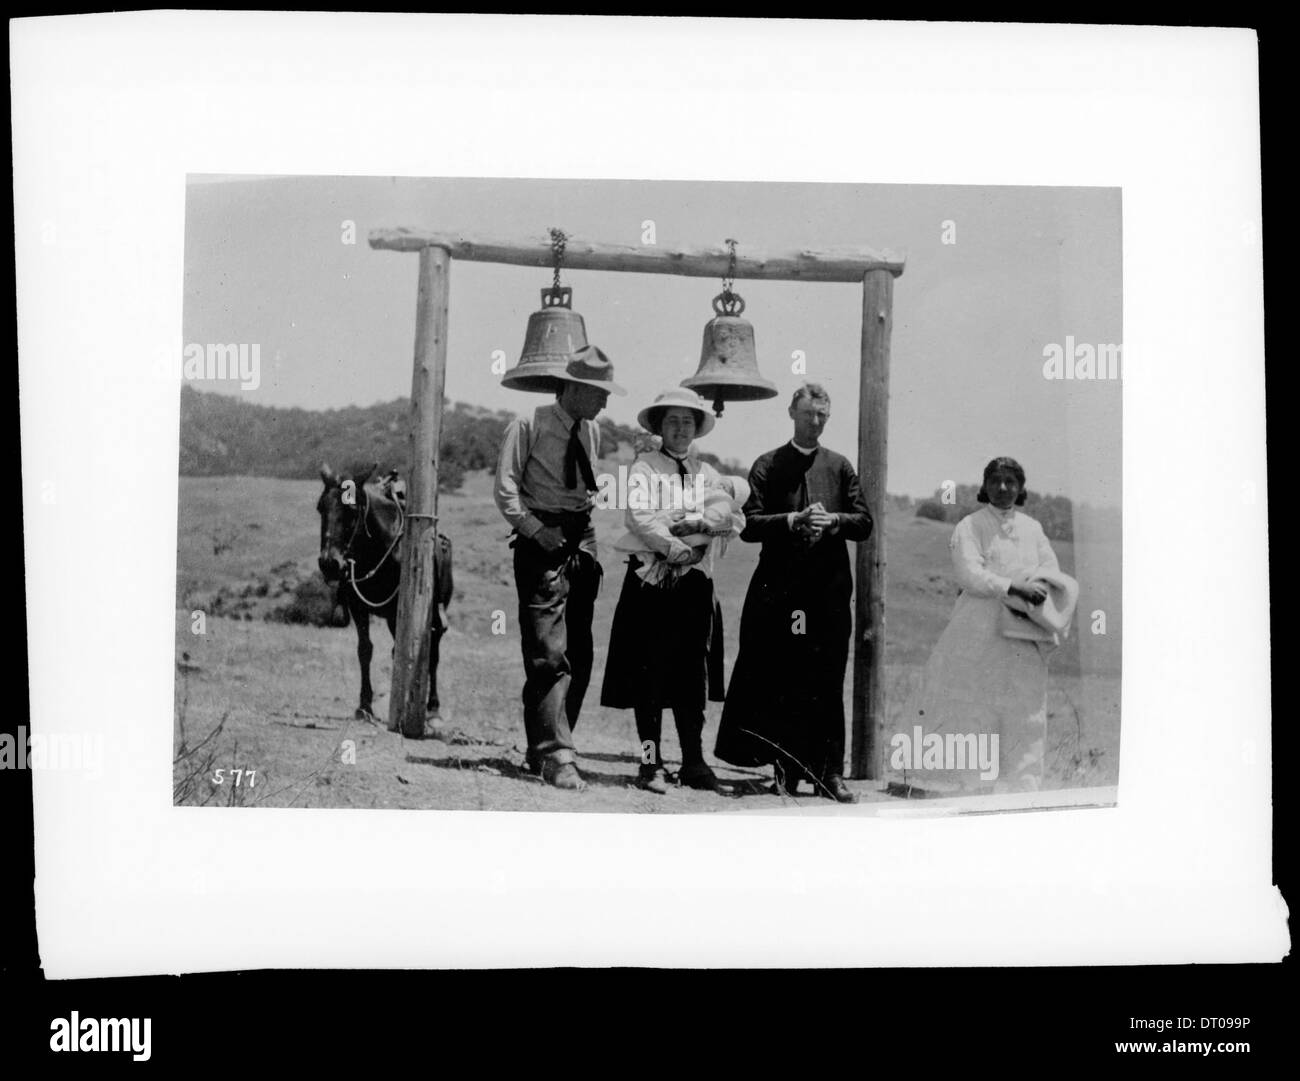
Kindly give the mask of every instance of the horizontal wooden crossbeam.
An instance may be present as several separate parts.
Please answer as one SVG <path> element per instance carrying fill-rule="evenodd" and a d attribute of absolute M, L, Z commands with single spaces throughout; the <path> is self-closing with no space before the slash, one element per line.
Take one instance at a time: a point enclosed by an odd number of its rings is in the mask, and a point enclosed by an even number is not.
<path fill-rule="evenodd" d="M 905 257 L 895 252 L 865 248 L 837 248 L 768 253 L 737 244 L 734 277 L 742 279 L 861 283 L 866 272 L 885 269 L 895 277 L 903 274 Z M 570 236 L 566 241 L 562 265 L 569 269 L 666 274 L 720 278 L 728 272 L 729 250 L 725 244 L 712 248 L 676 249 L 651 245 L 620 245 L 590 242 Z M 419 251 L 433 246 L 447 251 L 453 259 L 549 268 L 552 264 L 550 237 L 539 235 L 535 240 L 519 242 L 458 233 L 394 228 L 373 230 L 368 237 L 371 248 L 401 251 Z"/>

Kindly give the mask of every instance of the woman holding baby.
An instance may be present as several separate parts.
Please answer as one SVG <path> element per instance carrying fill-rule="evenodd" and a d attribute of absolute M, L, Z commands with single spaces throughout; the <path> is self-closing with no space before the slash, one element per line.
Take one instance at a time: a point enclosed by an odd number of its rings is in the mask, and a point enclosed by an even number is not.
<path fill-rule="evenodd" d="M 691 390 L 679 387 L 662 393 L 637 416 L 642 427 L 662 439 L 660 448 L 643 452 L 630 469 L 625 523 L 628 531 L 616 547 L 630 553 L 627 571 L 615 613 L 601 696 L 602 706 L 633 709 L 641 748 L 638 787 L 660 794 L 668 792 L 668 777 L 661 751 L 662 714 L 665 706 L 673 711 L 683 762 L 676 779 L 685 786 L 721 791 L 717 778 L 704 759 L 702 740 L 705 701 L 723 702 L 722 625 L 713 585 L 713 563 L 731 537 L 738 536 L 745 522 L 739 509 L 747 493 L 742 479 L 721 476 L 710 464 L 690 455 L 692 443 L 715 427 L 705 402 Z"/>

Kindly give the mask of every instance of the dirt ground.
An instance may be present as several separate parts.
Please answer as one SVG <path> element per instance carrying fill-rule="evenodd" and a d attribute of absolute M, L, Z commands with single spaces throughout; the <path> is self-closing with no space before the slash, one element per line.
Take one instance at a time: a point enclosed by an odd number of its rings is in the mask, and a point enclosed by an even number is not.
<path fill-rule="evenodd" d="M 598 515 L 597 526 L 607 581 L 597 605 L 595 677 L 575 735 L 587 792 L 556 791 L 523 770 L 522 679 L 506 530 L 492 505 L 486 477 L 476 477 L 442 501 L 443 528 L 456 542 L 456 591 L 442 648 L 439 689 L 450 740 L 408 740 L 386 729 L 391 663 L 387 628 L 373 621 L 376 724 L 354 718 L 359 683 L 354 629 L 287 625 L 254 618 L 206 617 L 202 635 L 193 633 L 193 615 L 217 589 L 233 590 L 274 566 L 313 574 L 317 544 L 316 483 L 247 478 L 182 478 L 176 621 L 176 803 L 204 805 L 685 813 L 753 811 L 820 812 L 832 805 L 807 791 L 795 798 L 753 792 L 737 798 L 678 787 L 658 796 L 633 786 L 640 754 L 631 712 L 599 707 L 599 681 L 622 569 L 611 543 L 622 531 L 617 513 Z M 887 516 L 887 681 L 890 719 L 897 717 L 955 598 L 946 564 L 949 527 L 903 514 Z M 1118 637 L 1114 635 L 1100 655 L 1094 648 L 1082 673 L 1077 644 L 1055 657 L 1049 682 L 1048 787 L 1115 785 L 1118 779 L 1119 700 Z M 736 543 L 723 561 L 717 582 L 724 613 L 727 672 L 733 667 L 740 606 L 757 557 L 757 546 Z M 739 790 L 756 790 L 769 779 L 768 771 L 739 770 L 712 762 L 721 780 Z M 865 803 L 895 801 L 886 779 L 848 782 Z M 665 716 L 664 754 L 670 769 L 679 757 L 670 715 Z M 710 703 L 704 733 L 709 754 L 722 707 Z M 1096 587 L 1106 604 L 1118 612 L 1118 581 Z M 1073 567 L 1072 545 L 1056 547 L 1065 569 Z M 493 634 L 494 615 L 505 612 L 505 634 Z"/>
<path fill-rule="evenodd" d="M 378 723 L 355 719 L 352 683 L 356 664 L 349 632 L 217 619 L 197 642 L 191 641 L 178 671 L 179 714 L 185 717 L 186 740 L 192 745 L 225 717 L 220 753 L 212 768 L 255 770 L 250 788 L 247 773 L 238 792 L 226 773 L 222 790 L 209 782 L 195 786 L 193 801 L 235 805 L 587 811 L 695 812 L 783 805 L 779 796 L 753 795 L 740 799 L 675 786 L 664 796 L 635 788 L 639 749 L 631 713 L 588 705 L 576 732 L 580 769 L 591 787 L 580 795 L 554 789 L 523 770 L 523 741 L 515 664 L 502 673 L 495 657 L 463 633 L 453 631 L 443 640 L 443 667 L 463 674 L 456 684 L 481 689 L 472 701 L 449 687 L 442 697 L 463 700 L 442 710 L 451 740 L 409 740 L 386 730 L 387 694 L 377 696 Z M 717 767 L 720 779 L 742 786 L 767 780 L 763 772 Z M 377 688 L 388 687 L 392 660 L 377 647 L 374 674 Z M 664 753 L 671 769 L 679 757 L 671 721 L 666 726 Z M 852 782 L 864 798 L 888 798 L 869 782 Z M 715 732 L 719 707 L 711 706 L 705 739 Z M 819 801 L 806 793 L 784 805 Z M 189 635 L 187 618 L 178 629 L 182 644 Z M 265 660 L 275 655 L 275 674 L 268 673 Z"/>

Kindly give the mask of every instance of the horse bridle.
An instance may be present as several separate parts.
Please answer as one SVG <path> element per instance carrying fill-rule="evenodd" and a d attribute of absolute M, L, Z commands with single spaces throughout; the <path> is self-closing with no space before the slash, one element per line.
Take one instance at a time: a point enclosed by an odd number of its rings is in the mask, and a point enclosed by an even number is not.
<path fill-rule="evenodd" d="M 373 602 L 364 596 L 357 583 L 367 581 L 376 575 L 393 554 L 404 533 L 405 515 L 401 502 L 395 499 L 393 501 L 398 511 L 398 527 L 393 540 L 384 554 L 372 570 L 358 579 L 355 572 L 355 559 L 352 554 L 359 530 L 364 526 L 367 537 L 372 536 L 368 523 L 370 502 L 364 491 L 364 485 L 357 485 L 358 491 L 364 501 L 364 506 L 358 506 L 356 520 L 343 555 L 348 571 L 349 583 L 360 600 L 372 609 L 381 609 L 390 604 L 400 589 L 400 575 L 398 584 L 388 598 L 380 602 Z"/>

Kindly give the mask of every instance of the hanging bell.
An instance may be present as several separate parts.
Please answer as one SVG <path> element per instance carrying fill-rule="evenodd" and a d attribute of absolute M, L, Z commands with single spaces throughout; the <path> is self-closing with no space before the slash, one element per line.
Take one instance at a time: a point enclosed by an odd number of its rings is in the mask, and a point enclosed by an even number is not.
<path fill-rule="evenodd" d="M 726 401 L 750 401 L 774 398 L 778 392 L 775 385 L 760 375 L 757 364 L 753 324 L 740 317 L 746 305 L 738 294 L 725 290 L 712 301 L 716 315 L 704 327 L 701 359 L 697 373 L 681 383 L 712 403 L 715 415 L 720 417 Z"/>
<path fill-rule="evenodd" d="M 501 383 L 506 388 L 528 392 L 553 393 L 561 387 L 558 376 L 562 376 L 573 355 L 588 346 L 584 322 L 581 315 L 571 310 L 572 287 L 552 286 L 541 291 L 541 309 L 529 315 L 523 349 L 519 363 L 502 377 Z"/>

